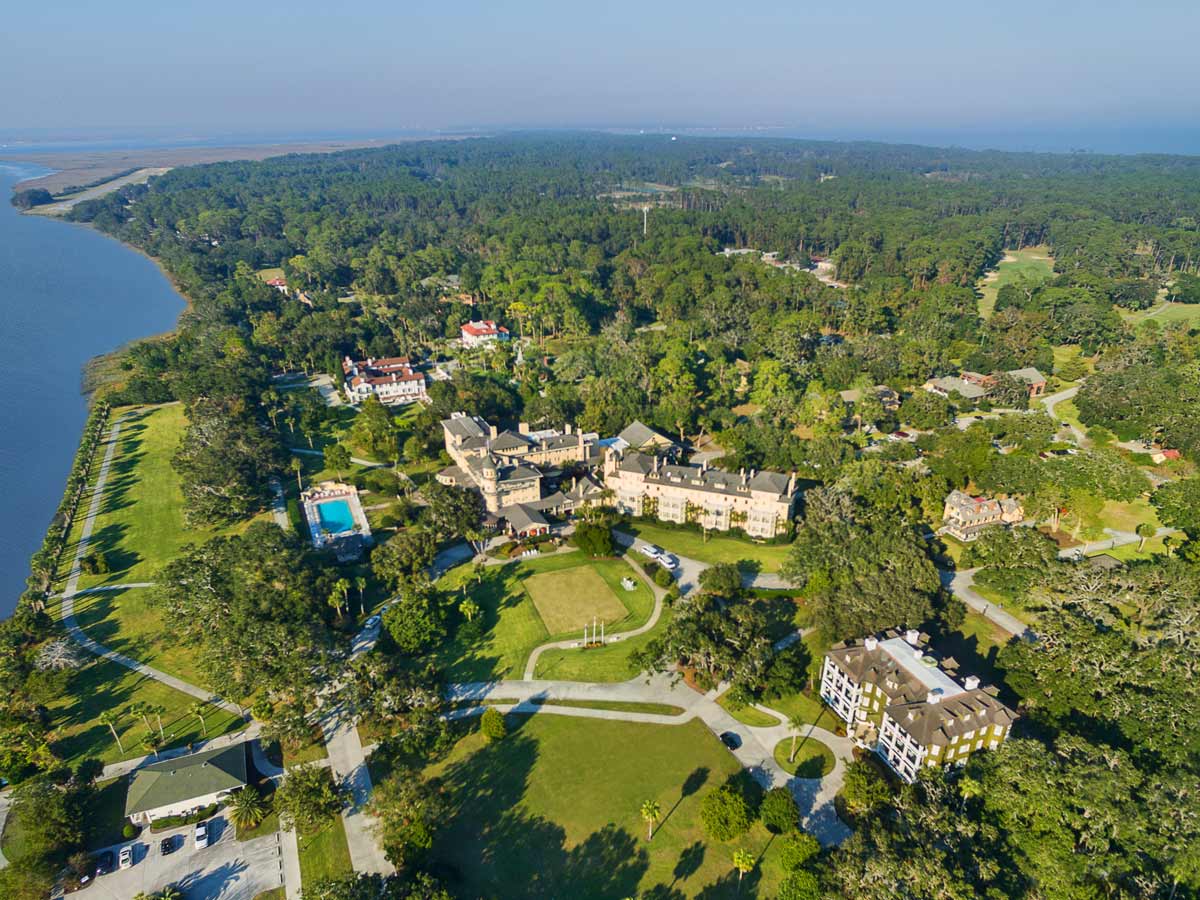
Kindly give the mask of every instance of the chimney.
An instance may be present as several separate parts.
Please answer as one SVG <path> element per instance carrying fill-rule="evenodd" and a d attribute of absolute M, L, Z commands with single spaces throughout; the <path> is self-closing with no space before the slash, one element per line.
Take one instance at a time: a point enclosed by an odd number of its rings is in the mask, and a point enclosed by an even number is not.
<path fill-rule="evenodd" d="M 940 703 L 942 695 L 942 691 L 939 687 L 931 690 L 927 693 L 926 702 L 931 705 Z"/>
<path fill-rule="evenodd" d="M 755 478 L 756 474 L 756 469 L 752 467 L 750 470 L 749 477 L 752 481 Z"/>
<path fill-rule="evenodd" d="M 572 434 L 572 428 L 573 426 L 569 423 L 565 423 L 564 428 L 564 434 L 568 435 Z"/>
<path fill-rule="evenodd" d="M 913 654 L 914 658 L 918 660 L 922 659 L 923 655 L 923 651 L 919 649 L 914 649 Z"/>
<path fill-rule="evenodd" d="M 790 475 L 788 486 L 788 494 L 790 495 L 795 493 L 796 485 L 796 474 L 794 470 L 793 470 Z"/>
<path fill-rule="evenodd" d="M 965 678 L 964 683 L 964 688 L 969 691 L 979 688 L 980 684 L 980 679 L 976 676 L 972 675 Z"/>
<path fill-rule="evenodd" d="M 490 436 L 493 440 L 498 437 L 498 429 L 496 425 L 489 425 Z"/>
<path fill-rule="evenodd" d="M 877 638 L 873 636 L 869 636 L 864 641 L 864 646 L 867 651 L 875 651 L 878 646 L 878 642 Z"/>
<path fill-rule="evenodd" d="M 908 629 L 905 633 L 905 640 L 911 645 L 915 647 L 919 644 L 919 631 L 915 629 Z"/>
<path fill-rule="evenodd" d="M 528 423 L 523 421 L 518 423 L 518 433 L 522 435 L 527 435 L 529 432 L 529 427 Z"/>

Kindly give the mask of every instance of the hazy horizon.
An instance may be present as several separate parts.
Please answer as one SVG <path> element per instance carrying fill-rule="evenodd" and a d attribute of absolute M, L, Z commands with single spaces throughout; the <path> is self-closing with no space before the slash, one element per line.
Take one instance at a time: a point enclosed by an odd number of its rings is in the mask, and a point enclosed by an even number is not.
<path fill-rule="evenodd" d="M 388 5 L 372 0 L 336 11 L 309 2 L 238 4 L 217 0 L 194 10 L 126 0 L 115 5 L 45 4 L 9 10 L 0 42 L 0 79 L 21 89 L 0 95 L 0 142 L 28 136 L 214 137 L 358 136 L 520 129 L 668 130 L 845 140 L 858 139 L 1018 150 L 1200 153 L 1200 98 L 1186 88 L 1200 81 L 1200 57 L 1191 45 L 1200 24 L 1200 4 L 1153 0 L 1136 11 L 1105 3 L 1011 4 L 1001 13 L 937 0 L 916 10 L 875 2 L 809 11 L 770 1 L 745 11 L 709 2 L 634 4 L 625 0 L 581 11 L 539 0 L 520 4 Z"/>

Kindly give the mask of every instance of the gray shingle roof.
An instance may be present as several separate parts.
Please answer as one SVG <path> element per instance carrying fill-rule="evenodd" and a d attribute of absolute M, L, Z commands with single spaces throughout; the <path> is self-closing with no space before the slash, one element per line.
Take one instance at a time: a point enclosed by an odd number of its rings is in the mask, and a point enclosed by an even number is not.
<path fill-rule="evenodd" d="M 664 446 L 675 443 L 668 438 L 636 419 L 617 436 L 628 446 L 636 450 L 651 446 L 660 445 Z"/>

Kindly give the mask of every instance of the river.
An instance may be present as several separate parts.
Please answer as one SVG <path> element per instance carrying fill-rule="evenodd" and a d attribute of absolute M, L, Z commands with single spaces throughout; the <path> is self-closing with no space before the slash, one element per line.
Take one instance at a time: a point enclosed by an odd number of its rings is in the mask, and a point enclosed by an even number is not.
<path fill-rule="evenodd" d="M 45 172 L 34 167 L 0 164 L 0 556 L 0 617 L 10 615 L 24 586 L 31 554 L 38 548 L 60 500 L 87 413 L 86 399 L 81 392 L 82 367 L 88 360 L 135 339 L 171 330 L 185 302 L 152 261 L 92 229 L 40 217 L 20 214 L 9 203 L 13 183 Z"/>

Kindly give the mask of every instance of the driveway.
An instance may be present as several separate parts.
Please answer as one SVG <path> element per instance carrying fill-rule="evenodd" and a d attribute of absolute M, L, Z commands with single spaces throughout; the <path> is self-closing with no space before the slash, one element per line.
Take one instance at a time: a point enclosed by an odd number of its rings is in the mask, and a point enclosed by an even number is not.
<path fill-rule="evenodd" d="M 281 886 L 280 838 L 278 833 L 244 842 L 236 841 L 233 827 L 222 813 L 209 820 L 210 839 L 217 838 L 205 850 L 196 850 L 192 836 L 194 826 L 158 833 L 145 830 L 140 838 L 129 843 L 134 847 L 134 865 L 100 877 L 78 894 L 83 900 L 128 900 L 141 892 L 150 893 L 174 884 L 187 900 L 250 900 L 262 891 Z M 160 854 L 159 843 L 163 837 L 172 837 L 177 849 L 167 857 Z M 115 855 L 124 844 L 111 847 Z"/>

